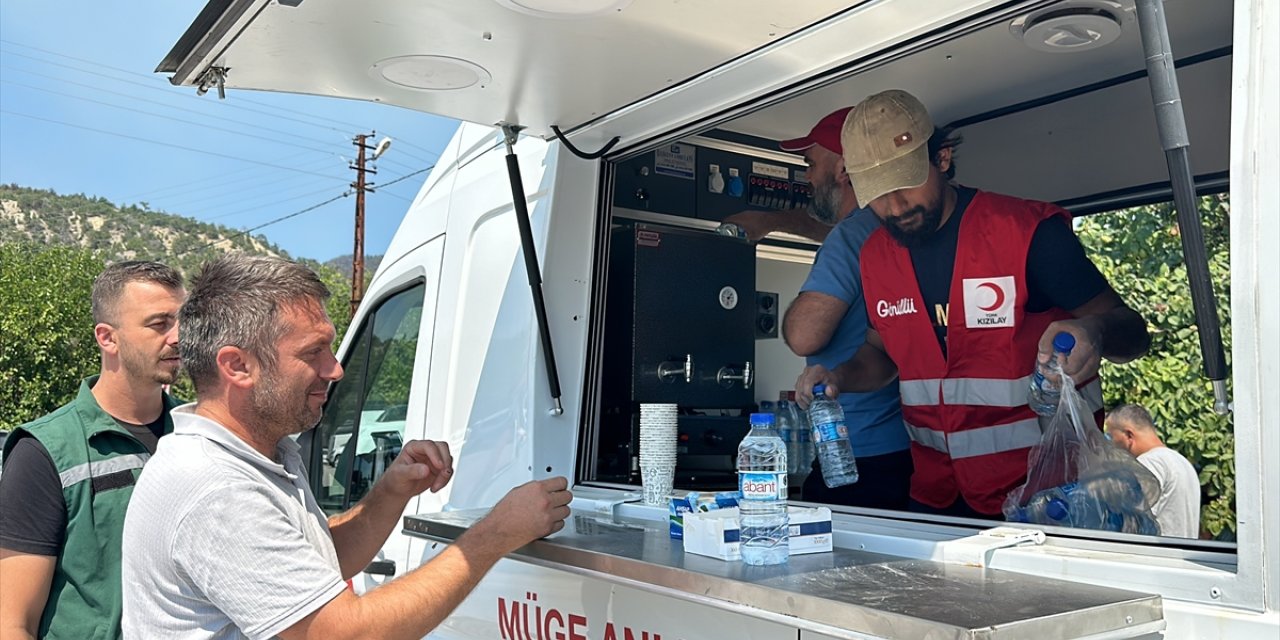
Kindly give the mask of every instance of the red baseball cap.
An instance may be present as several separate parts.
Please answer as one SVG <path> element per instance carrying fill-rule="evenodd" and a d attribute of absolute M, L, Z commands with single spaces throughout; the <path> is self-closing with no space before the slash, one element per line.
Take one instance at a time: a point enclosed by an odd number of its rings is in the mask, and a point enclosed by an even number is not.
<path fill-rule="evenodd" d="M 839 155 L 843 155 L 843 149 L 841 141 L 841 133 L 846 117 L 853 107 L 846 107 L 835 111 L 822 118 L 811 130 L 806 136 L 783 141 L 778 144 L 783 151 L 801 152 L 815 145 L 820 146 Z"/>

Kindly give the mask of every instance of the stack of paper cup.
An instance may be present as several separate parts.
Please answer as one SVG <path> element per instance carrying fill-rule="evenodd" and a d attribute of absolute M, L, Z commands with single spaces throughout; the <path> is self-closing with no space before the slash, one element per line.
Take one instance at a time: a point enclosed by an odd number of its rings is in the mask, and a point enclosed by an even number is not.
<path fill-rule="evenodd" d="M 644 502 L 650 505 L 664 505 L 672 491 L 676 461 L 677 425 L 677 405 L 668 403 L 641 403 L 639 440 L 640 448 L 639 456 Z"/>

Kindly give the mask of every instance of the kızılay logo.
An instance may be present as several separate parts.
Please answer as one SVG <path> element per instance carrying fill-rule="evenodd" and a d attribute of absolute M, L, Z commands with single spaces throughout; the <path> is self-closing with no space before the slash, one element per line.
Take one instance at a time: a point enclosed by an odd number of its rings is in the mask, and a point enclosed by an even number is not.
<path fill-rule="evenodd" d="M 1013 276 L 974 278 L 963 279 L 962 286 L 966 328 L 974 329 L 991 328 L 1007 328 L 1015 326 L 1016 292 L 1016 284 Z"/>

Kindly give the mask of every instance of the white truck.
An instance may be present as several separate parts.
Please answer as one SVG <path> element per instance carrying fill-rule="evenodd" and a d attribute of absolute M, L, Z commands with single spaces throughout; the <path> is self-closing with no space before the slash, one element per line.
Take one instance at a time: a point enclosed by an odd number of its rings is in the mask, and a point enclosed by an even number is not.
<path fill-rule="evenodd" d="M 449 488 L 410 503 L 404 524 L 354 586 L 366 590 L 429 559 L 515 484 L 555 475 L 569 476 L 577 499 L 567 530 L 504 559 L 432 637 L 516 640 L 919 638 L 1280 638 L 1280 286 L 1280 3 L 1263 0 L 817 0 L 786 3 L 751 0 L 211 0 L 159 68 L 180 85 L 309 93 L 399 105 L 464 121 L 410 207 L 339 350 L 346 370 L 311 441 L 312 481 L 321 503 L 336 511 L 360 497 L 406 438 L 448 441 L 458 470 Z M 1229 190 L 1231 207 L 1231 371 L 1218 371 L 1219 410 L 1234 411 L 1237 542 L 1214 542 L 1048 528 L 1010 537 L 979 535 L 990 523 L 833 506 L 835 553 L 795 557 L 783 567 L 755 568 L 685 554 L 667 534 L 667 510 L 636 503 L 636 403 L 668 400 L 682 406 L 677 488 L 712 489 L 731 481 L 741 410 L 789 387 L 803 364 L 776 337 L 778 316 L 802 283 L 816 246 L 779 233 L 754 246 L 710 232 L 728 212 L 803 204 L 808 192 L 801 158 L 777 150 L 776 141 L 800 135 L 822 115 L 890 87 L 920 96 L 937 121 L 963 127 L 958 181 L 993 191 L 1060 203 L 1079 214 Z"/>

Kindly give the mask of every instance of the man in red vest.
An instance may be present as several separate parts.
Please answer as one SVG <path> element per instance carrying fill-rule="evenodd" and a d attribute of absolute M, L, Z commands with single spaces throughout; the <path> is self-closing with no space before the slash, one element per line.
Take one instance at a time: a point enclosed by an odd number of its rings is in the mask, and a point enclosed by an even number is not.
<path fill-rule="evenodd" d="M 897 377 L 915 468 L 911 482 L 911 508 L 917 511 L 969 517 L 999 517 L 1006 494 L 1026 480 L 1028 449 L 1039 441 L 1042 427 L 1028 405 L 1029 378 L 1038 359 L 1044 363 L 1051 357 L 1053 336 L 1062 331 L 1074 335 L 1076 346 L 1062 363 L 1095 410 L 1102 408 L 1097 374 L 1101 356 L 1122 364 L 1144 354 L 1151 343 L 1143 318 L 1124 303 L 1085 254 L 1070 225 L 1070 213 L 1054 205 L 970 189 L 951 183 L 953 151 L 959 139 L 935 128 L 925 107 L 913 96 L 897 89 L 870 96 L 849 113 L 842 130 L 843 154 L 854 190 L 883 223 L 867 240 L 861 252 L 862 283 L 871 326 L 863 349 L 833 370 L 810 366 L 802 379 L 829 384 L 827 393 L 875 390 Z"/>

